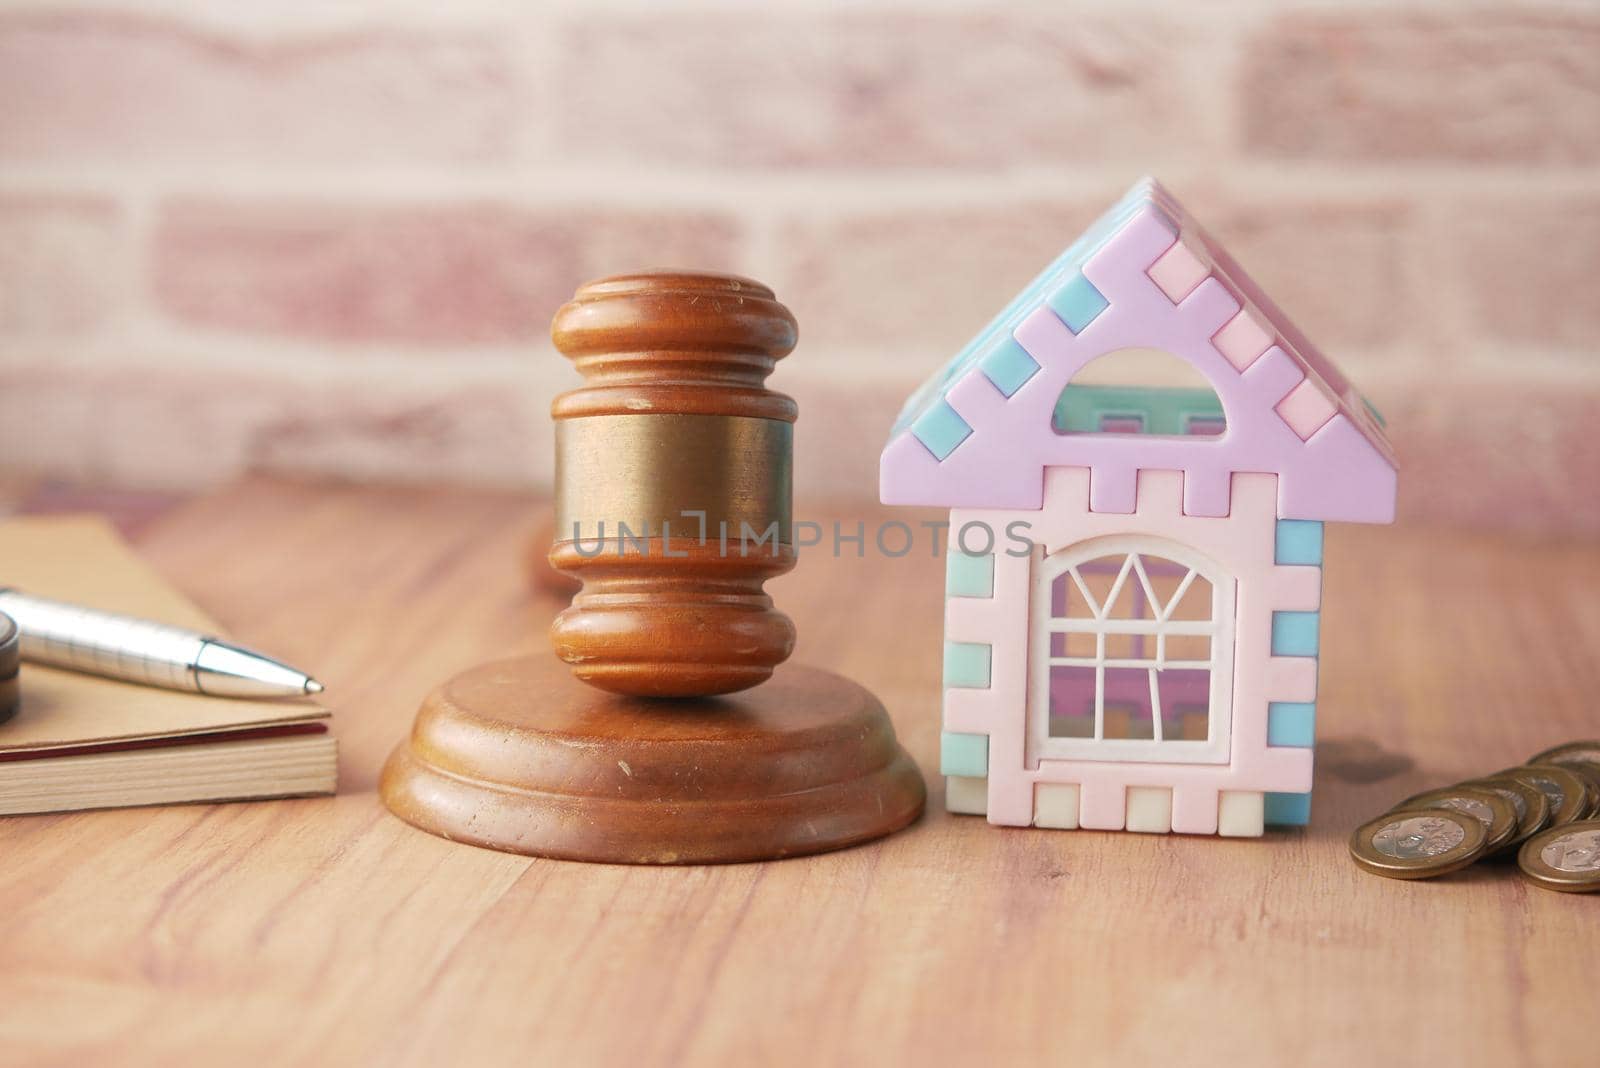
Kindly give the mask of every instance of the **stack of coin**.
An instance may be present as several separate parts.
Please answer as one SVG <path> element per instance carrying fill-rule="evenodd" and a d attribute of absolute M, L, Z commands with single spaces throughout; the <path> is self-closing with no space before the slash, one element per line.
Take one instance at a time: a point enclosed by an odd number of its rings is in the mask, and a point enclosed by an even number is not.
<path fill-rule="evenodd" d="M 1414 795 L 1355 831 L 1349 843 L 1355 863 L 1375 874 L 1404 879 L 1428 878 L 1454 872 L 1482 858 L 1515 858 L 1524 875 L 1542 887 L 1569 892 L 1600 891 L 1600 740 L 1567 743 L 1534 755 L 1523 764 L 1493 774 Z"/>

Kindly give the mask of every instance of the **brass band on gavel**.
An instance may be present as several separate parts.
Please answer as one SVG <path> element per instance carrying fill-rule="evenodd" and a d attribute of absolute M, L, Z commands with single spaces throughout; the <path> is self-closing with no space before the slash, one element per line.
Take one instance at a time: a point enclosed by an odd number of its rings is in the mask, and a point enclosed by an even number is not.
<path fill-rule="evenodd" d="M 614 277 L 585 285 L 557 314 L 551 332 L 557 346 L 585 374 L 585 385 L 556 399 L 556 528 L 550 563 L 583 581 L 583 589 L 551 626 L 553 645 L 579 678 L 609 691 L 642 696 L 682 697 L 734 692 L 763 682 L 792 651 L 795 630 L 762 590 L 762 583 L 795 565 L 791 528 L 793 400 L 765 387 L 765 377 L 796 342 L 795 319 L 768 289 L 750 280 L 720 275 L 662 272 Z"/>
<path fill-rule="evenodd" d="M 787 545 L 790 541 L 792 424 L 771 419 L 719 415 L 639 414 L 564 419 L 556 423 L 556 538 L 587 546 L 651 536 L 662 538 L 664 551 L 675 551 L 679 543 L 705 539 L 734 543 L 770 536 Z"/>

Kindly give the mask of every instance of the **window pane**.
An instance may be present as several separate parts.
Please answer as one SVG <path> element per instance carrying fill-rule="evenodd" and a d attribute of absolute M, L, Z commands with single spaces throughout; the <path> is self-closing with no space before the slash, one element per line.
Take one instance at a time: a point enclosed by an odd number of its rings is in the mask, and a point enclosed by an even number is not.
<path fill-rule="evenodd" d="M 1209 636 L 1199 635 L 1166 635 L 1163 640 L 1166 661 L 1202 661 L 1209 662 L 1211 655 L 1211 642 Z"/>
<path fill-rule="evenodd" d="M 1105 715 L 1105 729 L 1104 738 L 1109 739 L 1154 741 L 1154 722 L 1147 709 L 1129 705 L 1108 705 Z"/>
<path fill-rule="evenodd" d="M 1112 633 L 1106 635 L 1106 654 L 1108 658 L 1121 659 L 1149 659 L 1153 661 L 1156 655 L 1156 639 L 1153 635 Z"/>
<path fill-rule="evenodd" d="M 1107 739 L 1154 739 L 1154 724 L 1151 708 L 1150 673 L 1149 669 L 1108 667 L 1105 671 L 1105 723 L 1103 737 Z"/>
<path fill-rule="evenodd" d="M 1142 555 L 1141 562 L 1159 605 L 1164 606 L 1171 602 L 1184 578 L 1189 572 L 1188 568 L 1158 557 Z"/>
<path fill-rule="evenodd" d="M 1105 606 L 1105 619 L 1130 620 L 1153 619 L 1154 615 L 1139 576 L 1129 563 L 1126 575 L 1121 578 L 1120 587 L 1113 582 L 1115 596 L 1111 602 Z M 1127 557 L 1125 562 L 1133 558 Z"/>
<path fill-rule="evenodd" d="M 1096 673 L 1094 667 L 1051 665 L 1049 675 L 1050 684 L 1049 705 L 1049 736 L 1062 738 L 1093 738 Z"/>
<path fill-rule="evenodd" d="M 1196 574 L 1182 598 L 1172 611 L 1169 618 L 1173 620 L 1200 621 L 1208 621 L 1212 619 L 1213 596 L 1212 587 L 1210 582 Z"/>
<path fill-rule="evenodd" d="M 1097 635 L 1091 632 L 1053 632 L 1050 636 L 1050 654 L 1051 658 L 1066 657 L 1094 659 L 1097 655 Z"/>
<path fill-rule="evenodd" d="M 1101 606 L 1105 606 L 1108 595 L 1126 559 L 1124 555 L 1115 555 L 1088 561 L 1078 566 L 1077 570 L 1089 592 Z"/>
<path fill-rule="evenodd" d="M 1169 668 L 1156 673 L 1163 714 L 1163 735 L 1166 740 L 1204 741 L 1209 737 L 1210 671 L 1205 669 L 1181 668 Z"/>

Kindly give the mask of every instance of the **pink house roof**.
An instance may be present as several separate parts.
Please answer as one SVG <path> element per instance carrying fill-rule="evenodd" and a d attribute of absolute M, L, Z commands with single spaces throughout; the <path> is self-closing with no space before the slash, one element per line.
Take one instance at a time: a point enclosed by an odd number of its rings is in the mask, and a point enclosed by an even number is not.
<path fill-rule="evenodd" d="M 1274 472 L 1278 477 L 1279 518 L 1389 523 L 1395 508 L 1397 463 L 1376 411 L 1161 185 L 1142 180 L 909 400 L 880 459 L 880 495 L 884 503 L 1035 510 L 1041 506 L 1045 467 L 1090 467 L 1090 505 L 1094 511 L 1132 512 L 1139 469 L 1183 471 L 1185 513 L 1214 516 L 1227 514 L 1233 472 Z M 1099 356 L 1125 348 L 1156 348 L 1182 358 L 1207 379 L 1225 411 L 1226 428 L 1219 436 L 1160 437 L 1144 434 L 1058 433 L 1052 421 L 1061 392 L 1082 367 Z"/>

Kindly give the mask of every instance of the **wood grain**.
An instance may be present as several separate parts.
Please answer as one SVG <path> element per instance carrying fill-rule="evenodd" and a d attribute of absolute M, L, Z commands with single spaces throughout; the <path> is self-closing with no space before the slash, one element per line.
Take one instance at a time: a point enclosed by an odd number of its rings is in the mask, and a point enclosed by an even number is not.
<path fill-rule="evenodd" d="M 1600 552 L 1592 545 L 1515 543 L 1430 530 L 1329 528 L 1316 805 L 1311 828 L 1252 841 L 1002 829 L 943 813 L 936 771 L 941 565 L 923 551 L 896 561 L 812 552 L 772 590 L 800 627 L 796 657 L 859 680 L 884 699 L 903 741 L 935 785 L 927 818 L 883 842 L 809 859 L 714 868 L 648 869 L 536 861 L 437 840 L 384 813 L 374 793 L 377 769 L 437 680 L 488 657 L 537 650 L 555 604 L 531 599 L 514 583 L 533 506 L 519 497 L 254 484 L 188 506 L 146 527 L 139 542 L 154 563 L 237 635 L 309 664 L 327 681 L 341 741 L 341 795 L 330 799 L 18 818 L 0 824 L 0 1061 L 152 1064 L 270 1053 L 275 1063 L 792 1064 L 1101 1063 L 1357 1064 L 1361 1063 L 1579 1064 L 1600 946 L 1600 900 L 1540 891 L 1505 869 L 1481 867 L 1429 885 L 1366 876 L 1343 855 L 1348 830 L 1387 803 L 1427 786 L 1502 767 L 1558 740 L 1599 734 Z"/>

